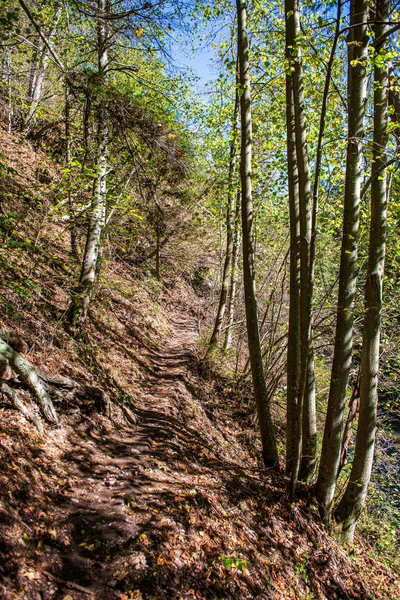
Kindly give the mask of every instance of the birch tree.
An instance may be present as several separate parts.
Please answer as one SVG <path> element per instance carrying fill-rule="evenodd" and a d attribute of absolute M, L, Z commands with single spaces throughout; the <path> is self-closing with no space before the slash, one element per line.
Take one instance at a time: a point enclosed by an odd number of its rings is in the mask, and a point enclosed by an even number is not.
<path fill-rule="evenodd" d="M 28 133 L 33 118 L 36 112 L 43 94 L 43 86 L 50 58 L 50 52 L 48 48 L 41 37 L 37 36 L 35 47 L 33 63 L 29 81 L 28 98 L 29 108 L 26 116 L 24 126 Z M 51 41 L 55 34 L 59 23 L 62 11 L 62 4 L 60 3 L 55 9 L 55 13 L 52 19 L 51 29 L 46 34 L 46 38 Z"/>
<path fill-rule="evenodd" d="M 107 24 L 109 16 L 109 3 L 105 0 L 98 0 L 97 7 L 97 37 L 98 83 L 99 95 L 96 110 L 97 131 L 96 142 L 97 147 L 96 170 L 96 178 L 94 184 L 91 213 L 78 288 L 74 292 L 70 313 L 70 321 L 76 325 L 82 325 L 86 319 L 96 280 L 101 242 L 106 219 L 107 167 L 108 145 L 108 129 L 107 114 L 104 99 L 100 96 L 105 91 L 108 81 L 108 50 L 110 42 Z"/>

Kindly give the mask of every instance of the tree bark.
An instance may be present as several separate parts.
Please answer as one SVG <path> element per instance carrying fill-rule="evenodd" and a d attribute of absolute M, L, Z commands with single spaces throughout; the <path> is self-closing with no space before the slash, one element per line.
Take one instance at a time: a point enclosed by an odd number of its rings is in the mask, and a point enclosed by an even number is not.
<path fill-rule="evenodd" d="M 326 73 L 321 110 L 319 131 L 317 145 L 312 198 L 312 210 L 311 227 L 309 280 L 308 289 L 309 309 L 308 358 L 303 407 L 303 439 L 302 456 L 299 475 L 299 479 L 306 481 L 311 481 L 314 475 L 316 466 L 317 442 L 316 404 L 315 391 L 314 347 L 313 336 L 313 322 L 312 305 L 314 293 L 314 280 L 315 252 L 317 232 L 317 223 L 319 188 L 319 184 L 321 169 L 323 141 L 325 129 L 326 114 L 332 69 L 341 27 L 342 0 L 338 0 L 337 7 L 335 34 L 332 45 Z"/>
<path fill-rule="evenodd" d="M 232 346 L 232 340 L 234 317 L 235 301 L 236 297 L 237 275 L 237 268 L 239 249 L 241 237 L 240 234 L 240 225 L 239 221 L 241 202 L 241 194 L 239 190 L 236 195 L 236 202 L 234 224 L 234 235 L 231 266 L 228 295 L 227 314 L 227 324 L 223 349 L 225 353 Z"/>
<path fill-rule="evenodd" d="M 310 436 L 316 423 L 310 423 L 309 419 L 315 416 L 315 395 L 312 383 L 315 379 L 308 369 L 313 369 L 313 361 L 309 364 L 309 357 L 312 358 L 311 317 L 310 273 L 311 269 L 310 254 L 312 215 L 310 172 L 307 143 L 303 75 L 301 56 L 301 50 L 298 45 L 301 32 L 298 0 L 285 0 L 287 79 L 287 107 L 289 188 L 289 202 L 298 205 L 298 215 L 294 205 L 291 211 L 293 234 L 298 230 L 299 238 L 290 237 L 294 244 L 299 245 L 299 264 L 292 267 L 299 269 L 299 273 L 294 273 L 291 288 L 294 306 L 289 311 L 294 323 L 289 328 L 294 347 L 289 350 L 291 364 L 294 366 L 295 360 L 292 355 L 299 355 L 297 367 L 300 371 L 293 373 L 297 379 L 290 387 L 288 422 L 290 426 L 290 459 L 286 464 L 291 476 L 291 487 L 293 493 L 297 482 L 302 456 L 303 432 Z M 310 452 L 313 446 L 308 438 L 304 442 Z M 303 409 L 308 421 L 303 429 Z M 288 380 L 293 374 L 288 370 Z M 295 290 L 295 285 L 299 285 L 299 291 Z M 295 153 L 292 146 L 294 141 Z M 305 403 L 312 404 L 306 407 Z M 297 182 L 292 180 L 297 177 Z"/>
<path fill-rule="evenodd" d="M 351 0 L 351 7 L 348 61 L 348 136 L 346 164 L 343 229 L 342 239 L 334 355 L 328 404 L 322 447 L 320 466 L 316 490 L 316 495 L 320 508 L 322 517 L 325 522 L 329 522 L 339 466 L 344 425 L 344 414 L 346 402 L 346 392 L 352 357 L 353 308 L 357 277 L 357 244 L 359 223 L 362 164 L 362 152 L 364 117 L 365 112 L 367 47 L 368 41 L 367 32 L 368 4 L 367 0 Z"/>
<path fill-rule="evenodd" d="M 5 48 L 5 68 L 6 82 L 8 90 L 8 112 L 7 119 L 8 123 L 7 130 L 10 135 L 12 131 L 13 121 L 13 108 L 12 85 L 12 46 Z"/>
<path fill-rule="evenodd" d="M 246 318 L 249 353 L 251 364 L 254 393 L 261 436 L 263 460 L 266 466 L 279 470 L 279 461 L 274 428 L 270 411 L 263 369 L 263 364 L 260 340 L 257 304 L 255 290 L 255 263 L 253 220 L 252 179 L 252 129 L 249 51 L 247 28 L 247 3 L 243 0 L 237 0 L 238 32 L 238 50 L 240 79 L 239 83 L 241 122 L 241 162 L 240 167 L 242 199 L 243 260 L 243 266 Z"/>
<path fill-rule="evenodd" d="M 238 89 L 236 85 L 234 110 L 233 114 L 229 162 L 228 185 L 226 220 L 226 249 L 219 302 L 214 328 L 211 336 L 207 353 L 213 350 L 217 346 L 220 336 L 227 304 L 229 286 L 231 275 L 233 255 L 234 235 L 232 227 L 233 223 L 235 203 L 235 184 L 236 146 L 238 131 L 237 124 L 239 105 Z"/>
<path fill-rule="evenodd" d="M 294 105 L 292 79 L 288 73 L 286 79 L 286 114 L 287 136 L 288 183 L 289 201 L 290 229 L 290 277 L 289 290 L 290 296 L 287 364 L 287 406 L 286 473 L 290 476 L 300 451 L 298 436 L 297 421 L 299 414 L 298 402 L 300 390 L 300 221 L 298 172 L 296 154 Z"/>
<path fill-rule="evenodd" d="M 22 413 L 26 419 L 31 421 L 35 426 L 41 435 L 44 431 L 43 424 L 40 418 L 27 407 L 19 396 L 18 392 L 3 382 L 0 386 L 0 391 L 10 400 L 14 407 Z"/>
<path fill-rule="evenodd" d="M 79 262 L 79 252 L 76 219 L 76 207 L 72 192 L 72 187 L 71 164 L 72 160 L 71 145 L 70 108 L 70 100 L 69 95 L 68 82 L 65 80 L 65 129 L 66 151 L 66 164 L 69 169 L 67 187 L 68 203 L 70 214 L 70 240 L 72 256 Z"/>
<path fill-rule="evenodd" d="M 40 36 L 38 39 L 38 47 L 36 51 L 36 63 L 33 68 L 28 94 L 30 106 L 25 120 L 24 127 L 26 131 L 28 129 L 40 102 L 42 95 L 43 85 L 50 56 L 49 48 L 44 43 Z M 61 3 L 56 12 L 52 26 L 47 38 L 49 41 L 55 34 L 61 15 L 62 9 Z"/>
<path fill-rule="evenodd" d="M 380 323 L 382 300 L 382 282 L 384 270 L 386 231 L 387 199 L 386 157 L 388 118 L 389 66 L 385 55 L 387 48 L 387 24 L 389 17 L 389 0 L 376 0 L 376 4 L 375 47 L 375 57 L 380 56 L 384 58 L 384 65 L 374 65 L 374 132 L 371 174 L 371 209 L 368 266 L 367 278 L 365 288 L 365 304 L 362 354 L 360 380 L 360 402 L 355 453 L 349 481 L 344 494 L 335 512 L 335 519 L 340 525 L 342 540 L 352 541 L 355 527 L 365 503 L 373 462 L 375 440 L 378 390 Z"/>
<path fill-rule="evenodd" d="M 299 480 L 311 482 L 314 475 L 316 467 L 317 451 L 317 419 L 316 402 L 315 379 L 314 345 L 313 340 L 313 331 L 311 327 L 311 331 L 308 343 L 308 353 L 306 379 L 304 393 L 302 423 L 302 450 L 301 461 L 299 471 Z M 313 296 L 310 290 L 310 295 Z"/>

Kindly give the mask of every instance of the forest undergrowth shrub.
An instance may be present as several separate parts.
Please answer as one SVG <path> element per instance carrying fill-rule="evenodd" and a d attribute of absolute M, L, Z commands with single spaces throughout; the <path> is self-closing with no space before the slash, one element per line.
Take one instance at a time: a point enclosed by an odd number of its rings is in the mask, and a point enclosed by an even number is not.
<path fill-rule="evenodd" d="M 385 563 L 398 573 L 400 573 L 400 506 L 393 501 L 385 490 L 380 489 L 375 481 L 373 481 L 370 490 L 366 507 L 360 519 L 359 534 L 363 538 L 370 548 L 370 553 L 372 557 Z"/>

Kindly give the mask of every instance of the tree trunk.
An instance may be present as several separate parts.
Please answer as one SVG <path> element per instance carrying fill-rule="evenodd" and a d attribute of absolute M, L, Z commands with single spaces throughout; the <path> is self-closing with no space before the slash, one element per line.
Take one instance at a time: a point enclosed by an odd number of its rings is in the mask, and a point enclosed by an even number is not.
<path fill-rule="evenodd" d="M 77 232 L 76 219 L 76 207 L 72 192 L 72 185 L 71 164 L 72 160 L 71 147 L 70 113 L 70 100 L 69 95 L 68 82 L 65 80 L 65 129 L 66 151 L 66 164 L 69 171 L 68 175 L 67 190 L 68 202 L 71 220 L 70 233 L 71 254 L 79 262 L 79 253 Z"/>
<path fill-rule="evenodd" d="M 31 411 L 25 404 L 18 394 L 18 392 L 3 382 L 0 386 L 0 390 L 11 402 L 15 408 L 21 412 L 26 419 L 31 421 L 35 426 L 40 434 L 43 434 L 44 430 L 43 424 L 39 416 Z"/>
<path fill-rule="evenodd" d="M 6 80 L 8 91 L 8 109 L 7 122 L 8 120 L 7 129 L 10 135 L 12 131 L 13 117 L 13 108 L 12 85 L 12 47 L 6 47 L 5 54 L 5 62 Z"/>
<path fill-rule="evenodd" d="M 308 289 L 309 311 L 308 324 L 309 328 L 308 339 L 308 356 L 306 380 L 303 405 L 303 444 L 299 478 L 304 481 L 311 481 L 314 475 L 316 466 L 317 442 L 316 404 L 315 393 L 314 347 L 313 338 L 313 321 L 312 306 L 314 291 L 314 278 L 315 256 L 319 187 L 321 167 L 323 142 L 325 127 L 327 104 L 331 80 L 332 69 L 341 27 L 342 0 L 338 0 L 337 7 L 335 34 L 332 45 L 326 73 L 321 110 L 319 131 L 317 145 L 312 200 L 312 213 L 311 226 L 309 280 Z"/>
<path fill-rule="evenodd" d="M 291 75 L 286 75 L 286 113 L 287 135 L 288 182 L 289 200 L 290 230 L 290 295 L 287 364 L 287 427 L 286 450 L 286 471 L 288 475 L 291 473 L 300 451 L 299 445 L 297 423 L 299 416 L 298 402 L 300 387 L 300 225 L 299 202 L 298 173 L 296 155 L 294 106 L 292 82 Z"/>
<path fill-rule="evenodd" d="M 227 311 L 227 324 L 223 349 L 225 353 L 232 346 L 232 340 L 234 317 L 234 312 L 236 295 L 237 277 L 237 269 L 238 257 L 240 242 L 240 225 L 239 221 L 241 201 L 241 194 L 239 190 L 236 195 L 236 202 L 234 224 L 234 236 L 232 252 L 231 270 L 230 275 Z"/>
<path fill-rule="evenodd" d="M 238 28 L 238 51 L 240 80 L 239 85 L 241 117 L 241 162 L 240 167 L 242 199 L 243 260 L 244 285 L 247 331 L 254 392 L 261 436 L 263 460 L 266 466 L 279 470 L 279 461 L 274 428 L 270 411 L 264 375 L 259 329 L 257 304 L 255 292 L 255 259 L 253 229 L 252 172 L 252 130 L 249 49 L 247 30 L 247 8 L 245 0 L 237 0 Z"/>
<path fill-rule="evenodd" d="M 389 0 L 376 0 L 375 56 L 384 56 L 384 64 L 374 65 L 374 132 L 371 174 L 371 213 L 367 280 L 365 287 L 365 310 L 360 380 L 360 402 L 355 453 L 349 481 L 344 494 L 335 512 L 335 518 L 340 526 L 342 540 L 352 541 L 355 527 L 365 503 L 373 462 L 376 427 L 378 370 L 379 363 L 380 322 L 382 298 L 382 282 L 384 270 L 387 207 L 386 152 L 387 145 L 389 68 L 386 57 L 387 43 L 386 35 L 389 16 Z"/>
<path fill-rule="evenodd" d="M 155 272 L 156 278 L 159 282 L 161 279 L 160 271 L 161 251 L 161 234 L 159 226 L 157 224 L 156 229 L 156 248 L 155 261 L 156 265 L 155 266 Z"/>
<path fill-rule="evenodd" d="M 359 225 L 362 146 L 364 134 L 363 130 L 365 109 L 367 46 L 368 41 L 367 32 L 368 4 L 367 0 L 351 0 L 351 7 L 348 61 L 348 135 L 345 182 L 344 212 L 340 267 L 335 344 L 328 404 L 323 440 L 319 473 L 316 491 L 317 500 L 320 506 L 322 518 L 325 522 L 329 521 L 339 467 L 344 423 L 344 414 L 346 402 L 346 392 L 352 356 L 353 308 L 357 276 L 357 242 Z"/>
<path fill-rule="evenodd" d="M 285 0 L 286 26 L 286 56 L 288 63 L 287 90 L 288 160 L 290 203 L 297 204 L 292 206 L 291 215 L 293 235 L 298 228 L 300 237 L 296 239 L 292 235 L 291 239 L 296 246 L 295 254 L 299 243 L 299 265 L 292 264 L 294 269 L 299 268 L 299 273 L 294 272 L 291 289 L 294 305 L 290 311 L 293 322 L 289 328 L 294 347 L 289 350 L 291 364 L 295 365 L 295 354 L 299 356 L 294 384 L 290 386 L 290 398 L 288 392 L 288 421 L 290 428 L 290 439 L 287 468 L 291 475 L 291 485 L 293 493 L 298 477 L 302 455 L 303 429 L 303 407 L 306 401 L 313 406 L 304 407 L 308 419 L 315 414 L 315 394 L 304 395 L 306 391 L 313 391 L 305 384 L 313 382 L 313 373 L 309 374 L 309 368 L 313 368 L 313 362 L 308 366 L 308 359 L 311 354 L 311 299 L 309 291 L 310 281 L 310 252 L 312 215 L 310 171 L 307 148 L 303 75 L 301 52 L 298 46 L 298 40 L 301 34 L 298 0 Z M 308 422 L 304 430 L 308 436 L 310 427 Z M 294 285 L 299 285 L 299 293 L 294 289 Z M 307 447 L 311 447 L 310 440 L 306 440 Z M 288 379 L 293 376 L 288 369 Z M 294 140 L 295 152 L 292 146 Z M 298 204 L 298 214 L 295 213 Z"/>
<path fill-rule="evenodd" d="M 303 481 L 311 481 L 314 475 L 316 466 L 317 444 L 317 424 L 316 403 L 315 380 L 314 346 L 313 341 L 313 332 L 311 327 L 311 333 L 309 338 L 306 380 L 304 393 L 302 423 L 302 451 L 301 462 L 299 472 L 299 479 Z"/>
<path fill-rule="evenodd" d="M 353 388 L 351 396 L 349 402 L 349 410 L 347 416 L 346 424 L 344 429 L 344 433 L 342 443 L 340 462 L 339 467 L 338 476 L 346 462 L 349 448 L 352 439 L 353 433 L 353 425 L 355 420 L 358 413 L 359 405 L 360 383 L 360 373 Z"/>
<path fill-rule="evenodd" d="M 232 227 L 234 215 L 235 201 L 235 175 L 236 153 L 236 144 L 238 133 L 238 128 L 237 124 L 239 104 L 238 89 L 236 85 L 234 110 L 232 124 L 229 164 L 228 183 L 228 191 L 226 221 L 226 251 L 222 279 L 222 283 L 217 314 L 213 331 L 211 336 L 207 353 L 211 351 L 217 346 L 220 336 L 227 304 L 229 286 L 231 275 L 233 255 L 234 236 Z"/>
<path fill-rule="evenodd" d="M 97 176 L 95 181 L 91 216 L 87 236 L 78 289 L 74 294 L 70 312 L 70 318 L 74 325 L 82 325 L 86 319 L 90 302 L 92 297 L 98 271 L 98 262 L 103 232 L 106 219 L 106 188 L 108 145 L 108 131 L 107 114 L 102 99 L 97 98 L 97 142 L 98 146 L 97 161 Z M 108 55 L 107 50 L 109 43 L 107 32 L 106 20 L 102 17 L 107 15 L 107 0 L 98 0 L 98 15 L 97 32 L 98 54 L 98 67 L 100 79 L 100 85 L 104 87 L 107 85 L 107 77 Z"/>
<path fill-rule="evenodd" d="M 30 81 L 29 91 L 28 94 L 30 106 L 24 124 L 24 129 L 27 130 L 41 100 L 44 80 L 49 61 L 50 55 L 49 49 L 47 47 L 40 37 L 38 40 L 38 47 L 36 51 L 36 64 L 34 65 Z M 47 39 L 51 40 L 55 33 L 61 16 L 62 6 L 60 3 L 55 15 L 52 27 L 47 37 Z"/>

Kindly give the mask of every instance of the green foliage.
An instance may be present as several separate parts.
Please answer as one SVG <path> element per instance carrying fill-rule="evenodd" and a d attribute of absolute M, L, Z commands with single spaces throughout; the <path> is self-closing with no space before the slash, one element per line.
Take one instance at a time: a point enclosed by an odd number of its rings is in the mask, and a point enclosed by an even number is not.
<path fill-rule="evenodd" d="M 247 560 L 239 558 L 233 555 L 231 556 L 227 556 L 223 553 L 218 559 L 223 565 L 227 570 L 238 571 L 245 573 L 248 571 L 247 564 Z M 216 560 L 212 562 L 216 565 Z"/>

